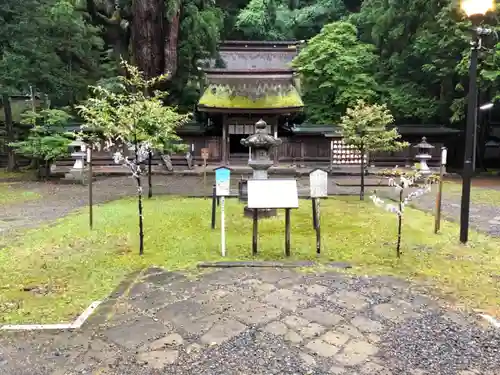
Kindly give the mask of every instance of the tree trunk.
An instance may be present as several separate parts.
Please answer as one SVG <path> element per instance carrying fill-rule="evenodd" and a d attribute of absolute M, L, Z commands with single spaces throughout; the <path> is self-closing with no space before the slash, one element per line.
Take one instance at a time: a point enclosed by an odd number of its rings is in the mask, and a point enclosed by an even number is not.
<path fill-rule="evenodd" d="M 180 15 L 181 15 L 180 6 L 180 2 L 173 2 L 172 6 L 176 6 L 176 9 L 173 10 L 173 16 L 171 20 L 165 20 L 165 40 L 164 51 L 165 55 L 164 68 L 164 73 L 169 74 L 169 78 L 175 75 L 177 70 L 177 47 L 179 35 Z"/>
<path fill-rule="evenodd" d="M 159 75 L 164 72 L 165 62 L 165 55 L 164 51 L 165 45 L 165 38 L 163 30 L 165 19 L 165 9 L 164 0 L 134 0 L 132 6 L 132 13 L 134 16 L 132 24 L 132 50 L 135 64 L 144 74 L 146 78 L 151 78 Z"/>
<path fill-rule="evenodd" d="M 133 19 L 131 28 L 132 38 L 132 53 L 135 65 L 143 72 L 146 78 L 151 78 L 168 72 L 171 77 L 177 72 L 177 47 L 179 34 L 180 14 L 180 5 L 176 2 L 171 4 L 176 8 L 167 9 L 164 0 L 134 0 L 132 6 Z"/>
<path fill-rule="evenodd" d="M 137 187 L 138 206 L 139 224 L 139 255 L 143 256 L 144 252 L 144 236 L 143 215 L 142 192 L 141 176 L 137 173 L 135 176 Z M 135 145 L 134 149 L 135 153 L 135 165 L 137 166 L 139 165 L 138 152 L 138 146 L 137 137 L 134 137 L 134 141 Z"/>
<path fill-rule="evenodd" d="M 12 111 L 10 99 L 9 94 L 2 94 L 2 99 L 5 119 L 6 137 L 7 165 L 7 171 L 11 172 L 17 170 L 18 168 L 16 161 L 16 156 L 13 148 L 8 145 L 10 143 L 15 141 L 14 127 L 12 115 Z"/>

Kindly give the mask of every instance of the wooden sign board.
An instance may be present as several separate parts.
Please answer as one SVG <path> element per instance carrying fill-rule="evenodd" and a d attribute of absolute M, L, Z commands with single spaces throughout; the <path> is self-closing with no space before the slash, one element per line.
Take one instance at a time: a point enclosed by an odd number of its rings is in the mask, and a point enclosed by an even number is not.
<path fill-rule="evenodd" d="M 219 196 L 229 196 L 230 194 L 230 172 L 229 168 L 221 167 L 216 169 L 215 168 L 216 190 L 216 195 Z"/>
<path fill-rule="evenodd" d="M 209 149 L 207 148 L 202 148 L 201 151 L 201 155 L 202 159 L 207 160 L 209 157 Z"/>
<path fill-rule="evenodd" d="M 295 208 L 299 207 L 297 184 L 296 179 L 275 179 L 259 180 L 248 180 L 247 184 L 248 198 L 248 208 L 253 209 L 272 209 Z"/>
<path fill-rule="evenodd" d="M 313 198 L 328 197 L 328 173 L 321 169 L 314 169 L 310 174 L 310 196 Z"/>

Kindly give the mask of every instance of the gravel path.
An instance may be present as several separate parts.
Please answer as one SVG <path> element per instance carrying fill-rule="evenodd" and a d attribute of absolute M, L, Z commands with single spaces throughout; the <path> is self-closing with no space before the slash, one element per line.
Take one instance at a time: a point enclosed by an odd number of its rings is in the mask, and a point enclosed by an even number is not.
<path fill-rule="evenodd" d="M 320 274 L 306 274 L 284 269 L 226 269 L 202 275 L 196 280 L 155 268 L 133 283 L 128 293 L 113 296 L 78 332 L 48 333 L 13 333 L 0 335 L 0 375 L 62 375 L 66 374 L 149 375 L 229 375 L 308 374 L 383 375 L 500 375 L 500 331 L 481 327 L 474 317 L 455 311 L 399 280 L 387 277 L 352 277 L 331 272 Z"/>
<path fill-rule="evenodd" d="M 500 201 L 495 205 L 479 203 L 471 201 L 469 221 L 471 227 L 479 231 L 496 237 L 500 235 Z M 442 200 L 442 217 L 447 220 L 460 223 L 461 196 L 457 194 L 448 194 L 444 193 Z M 409 204 L 413 207 L 427 212 L 434 213 L 436 205 L 436 192 L 437 186 L 434 186 L 432 192 L 424 195 L 414 200 Z M 391 189 L 385 189 L 381 195 L 395 199 L 397 198 L 397 193 Z M 486 187 L 472 187 L 473 190 L 498 188 L 498 185 L 489 185 Z"/>

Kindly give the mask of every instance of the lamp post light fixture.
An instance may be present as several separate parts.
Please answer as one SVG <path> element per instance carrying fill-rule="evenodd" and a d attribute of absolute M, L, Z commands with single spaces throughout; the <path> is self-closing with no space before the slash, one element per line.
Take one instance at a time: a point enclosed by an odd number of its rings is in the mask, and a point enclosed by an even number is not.
<path fill-rule="evenodd" d="M 494 104 L 495 103 L 489 102 L 484 104 L 479 107 L 479 110 L 484 111 L 488 110 L 493 108 Z"/>
<path fill-rule="evenodd" d="M 474 152 L 475 130 L 477 122 L 477 78 L 478 52 L 482 47 L 482 42 L 483 38 L 492 34 L 493 30 L 478 25 L 481 18 L 485 16 L 487 12 L 494 10 L 495 4 L 495 0 L 461 0 L 461 7 L 462 9 L 475 25 L 473 31 L 473 37 L 471 41 L 471 52 L 469 70 L 469 86 L 467 110 L 467 119 L 465 133 L 465 148 L 464 163 L 462 175 L 462 191 L 460 221 L 460 242 L 464 244 L 468 241 L 470 207 L 470 199 L 472 178 L 474 171 L 473 158 L 474 160 Z"/>

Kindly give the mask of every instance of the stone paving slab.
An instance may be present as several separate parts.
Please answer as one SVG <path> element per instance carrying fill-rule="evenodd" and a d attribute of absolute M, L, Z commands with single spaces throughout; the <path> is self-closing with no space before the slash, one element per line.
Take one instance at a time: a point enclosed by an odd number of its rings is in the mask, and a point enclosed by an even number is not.
<path fill-rule="evenodd" d="M 500 375 L 500 331 L 485 327 L 472 316 L 446 308 L 436 299 L 423 294 L 405 282 L 389 277 L 354 277 L 331 272 L 316 274 L 302 274 L 290 269 L 238 268 L 201 274 L 197 280 L 189 280 L 181 275 L 157 269 L 144 274 L 131 289 L 134 293 L 124 295 L 114 294 L 114 315 L 107 309 L 97 311 L 95 316 L 78 331 L 53 333 L 41 332 L 8 333 L 0 335 L 0 375 L 58 375 L 81 374 L 103 375 L 216 374 L 290 374 L 463 375 L 469 374 Z"/>

